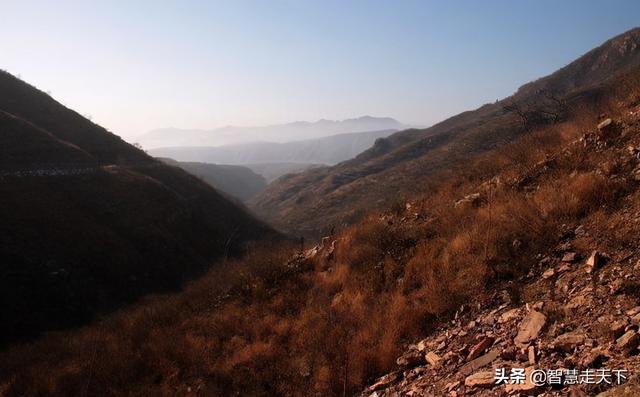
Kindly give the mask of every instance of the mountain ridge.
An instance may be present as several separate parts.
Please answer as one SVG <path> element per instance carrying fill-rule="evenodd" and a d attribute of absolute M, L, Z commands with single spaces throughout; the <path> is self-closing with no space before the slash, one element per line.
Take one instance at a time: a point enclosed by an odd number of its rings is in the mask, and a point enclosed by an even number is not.
<path fill-rule="evenodd" d="M 560 121 L 568 113 L 567 102 L 571 100 L 583 106 L 591 106 L 579 91 L 606 83 L 640 65 L 640 28 L 635 28 L 611 39 L 554 73 L 524 85 L 513 95 L 495 103 L 484 105 L 474 110 L 463 112 L 425 129 L 413 129 L 401 131 L 379 141 L 371 148 L 353 159 L 329 168 L 316 169 L 272 183 L 252 201 L 252 208 L 264 218 L 283 230 L 313 235 L 359 218 L 363 212 L 409 195 L 407 186 L 423 185 L 427 188 L 427 179 L 478 154 L 510 142 L 535 127 Z"/>
<path fill-rule="evenodd" d="M 216 258 L 240 254 L 249 241 L 265 238 L 281 238 L 270 227 L 254 218 L 245 208 L 181 169 L 165 165 L 57 102 L 49 96 L 7 73 L 0 72 L 0 193 L 3 203 L 0 207 L 0 264 L 0 299 L 4 304 L 0 318 L 6 326 L 0 345 L 11 341 L 28 339 L 44 331 L 83 324 L 98 314 L 110 311 L 147 293 L 177 289 L 184 282 L 204 272 Z"/>
<path fill-rule="evenodd" d="M 282 143 L 274 142 L 251 142 L 247 143 L 212 147 L 204 146 L 164 147 L 149 150 L 149 153 L 157 157 L 167 157 L 182 161 L 192 161 L 222 164 L 233 164 L 237 165 L 275 163 L 281 162 L 298 163 L 323 164 L 332 165 L 353 158 L 371 146 L 377 139 L 386 137 L 397 130 L 381 130 L 338 134 L 318 138 L 286 142 Z"/>
<path fill-rule="evenodd" d="M 299 121 L 289 123 L 264 126 L 251 126 L 247 127 L 233 126 L 228 126 L 210 130 L 197 130 L 168 128 L 153 130 L 138 137 L 138 143 L 148 149 L 171 146 L 218 146 L 250 142 L 255 141 L 257 136 L 268 142 L 282 142 L 320 138 L 327 136 L 339 134 L 393 129 L 398 130 L 406 128 L 407 126 L 390 117 L 384 117 L 362 116 L 362 117 L 340 120 L 333 120 L 321 119 L 315 122 Z"/>

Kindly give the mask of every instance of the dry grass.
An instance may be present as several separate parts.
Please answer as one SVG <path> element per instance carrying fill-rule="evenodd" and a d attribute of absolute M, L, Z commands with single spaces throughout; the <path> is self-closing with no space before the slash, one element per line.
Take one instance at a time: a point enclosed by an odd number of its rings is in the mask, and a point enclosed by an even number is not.
<path fill-rule="evenodd" d="M 593 113 L 583 113 L 578 124 L 569 122 L 540 130 L 431 182 L 430 192 L 415 199 L 408 210 L 401 202 L 388 212 L 373 214 L 338 234 L 334 255 L 330 260 L 321 255 L 310 261 L 289 262 L 295 247 L 256 247 L 243 260 L 224 264 L 179 294 L 155 297 L 76 332 L 52 334 L 31 345 L 14 348 L 0 355 L 0 390 L 6 389 L 9 395 L 112 395 L 184 395 L 195 392 L 202 395 L 283 396 L 319 396 L 352 394 L 375 377 L 391 369 L 403 345 L 427 333 L 462 303 L 505 280 L 524 274 L 537 262 L 537 255 L 548 251 L 557 241 L 563 224 L 575 224 L 588 214 L 598 214 L 615 206 L 626 187 L 600 171 L 603 157 L 569 145 L 586 128 L 581 123 L 593 126 L 597 119 Z M 476 205 L 453 206 L 454 201 L 476 191 L 483 197 Z"/>

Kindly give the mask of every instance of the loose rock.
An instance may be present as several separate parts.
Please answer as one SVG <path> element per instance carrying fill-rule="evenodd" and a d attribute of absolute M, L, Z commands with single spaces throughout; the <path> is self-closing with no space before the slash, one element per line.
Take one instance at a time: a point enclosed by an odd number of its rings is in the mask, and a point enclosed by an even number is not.
<path fill-rule="evenodd" d="M 618 338 L 616 342 L 616 346 L 625 354 L 630 354 L 637 348 L 640 341 L 640 338 L 635 330 L 628 330 L 622 337 Z"/>
<path fill-rule="evenodd" d="M 468 387 L 493 387 L 495 384 L 495 377 L 493 371 L 482 371 L 484 372 L 479 372 L 471 375 L 466 378 L 464 384 Z"/>
<path fill-rule="evenodd" d="M 534 310 L 532 310 L 525 318 L 521 324 L 517 335 L 514 341 L 518 346 L 524 347 L 531 341 L 536 339 L 544 326 L 546 322 L 546 316 L 539 312 Z"/>

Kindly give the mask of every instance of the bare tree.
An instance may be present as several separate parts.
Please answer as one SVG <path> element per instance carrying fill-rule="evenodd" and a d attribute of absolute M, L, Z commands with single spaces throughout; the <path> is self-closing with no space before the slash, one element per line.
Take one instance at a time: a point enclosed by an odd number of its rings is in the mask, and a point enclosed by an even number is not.
<path fill-rule="evenodd" d="M 525 131 L 529 131 L 529 114 L 521 105 L 514 101 L 511 102 L 502 108 L 507 113 L 514 113 L 520 118 L 523 130 Z"/>

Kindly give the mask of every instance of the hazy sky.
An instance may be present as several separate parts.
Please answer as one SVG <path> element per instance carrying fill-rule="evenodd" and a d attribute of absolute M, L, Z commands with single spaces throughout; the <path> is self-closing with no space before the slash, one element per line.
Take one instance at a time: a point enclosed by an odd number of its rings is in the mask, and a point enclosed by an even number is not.
<path fill-rule="evenodd" d="M 340 119 L 363 115 L 391 116 L 403 122 L 427 125 L 456 113 L 511 94 L 521 84 L 551 72 L 614 35 L 640 24 L 640 1 L 376 1 L 102 1 L 54 1 L 3 0 L 0 23 L 0 67 L 49 92 L 56 99 L 128 139 L 157 127 L 211 128 L 227 125 L 259 125 L 299 120 Z"/>

